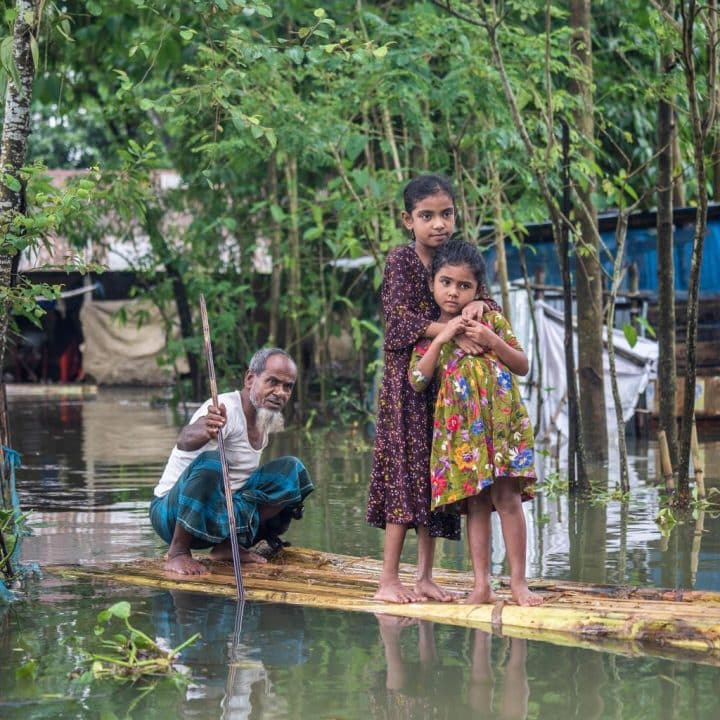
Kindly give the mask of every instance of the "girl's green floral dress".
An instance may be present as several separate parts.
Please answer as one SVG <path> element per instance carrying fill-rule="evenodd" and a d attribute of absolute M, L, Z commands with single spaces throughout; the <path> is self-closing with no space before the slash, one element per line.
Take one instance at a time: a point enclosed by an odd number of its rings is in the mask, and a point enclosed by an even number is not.
<path fill-rule="evenodd" d="M 438 387 L 434 418 L 431 457 L 431 509 L 458 502 L 478 494 L 500 477 L 517 478 L 524 501 L 534 498 L 533 485 L 535 481 L 533 429 L 526 409 L 522 401 L 517 381 L 504 364 L 492 352 L 477 356 L 466 355 L 452 340 L 442 347 L 435 376 Z M 483 322 L 515 349 L 521 349 L 506 319 L 498 311 L 483 315 Z M 410 365 L 410 383 L 417 391 L 425 390 L 430 381 L 415 368 L 429 346 L 430 340 L 424 339 L 415 346 Z"/>

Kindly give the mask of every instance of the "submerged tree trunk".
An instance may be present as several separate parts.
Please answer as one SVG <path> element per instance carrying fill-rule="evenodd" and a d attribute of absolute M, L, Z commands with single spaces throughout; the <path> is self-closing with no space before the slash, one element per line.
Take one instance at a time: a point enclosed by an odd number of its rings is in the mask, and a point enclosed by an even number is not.
<path fill-rule="evenodd" d="M 10 72 L 6 90 L 2 135 L 0 147 L 0 289 L 5 293 L 14 285 L 17 266 L 16 251 L 5 245 L 4 240 L 13 227 L 16 217 L 26 212 L 24 184 L 19 173 L 25 162 L 27 143 L 30 132 L 30 116 L 35 63 L 33 47 L 36 41 L 33 32 L 38 23 L 39 0 L 16 0 L 15 9 L 17 13 L 13 27 L 12 50 L 12 61 L 16 73 Z M 11 306 L 8 301 L 0 302 L 0 507 L 13 508 L 13 501 L 9 479 L 6 475 L 6 457 L 3 448 L 10 446 L 10 429 L 8 421 L 6 392 L 2 371 L 6 354 Z M 3 573 L 8 577 L 12 576 L 13 569 L 8 556 L 3 566 Z M 15 527 L 11 524 L 4 530 L 10 536 Z M 6 557 L 8 553 L 3 541 L 2 556 Z"/>
<path fill-rule="evenodd" d="M 675 411 L 676 399 L 676 343 L 674 245 L 673 235 L 674 111 L 670 98 L 660 100 L 658 111 L 657 253 L 658 304 L 659 318 L 657 331 L 658 349 L 658 370 L 657 387 L 662 388 L 662 392 L 656 392 L 659 417 L 659 429 L 665 432 L 673 468 L 677 468 L 678 459 L 677 446 L 677 428 Z M 661 55 L 661 72 L 667 78 L 676 61 L 672 47 L 668 46 Z M 664 8 L 672 17 L 674 13 L 674 0 L 664 0 Z"/>
<path fill-rule="evenodd" d="M 508 271 L 503 226 L 502 203 L 502 187 L 500 178 L 497 168 L 492 165 L 491 186 L 494 227 L 494 242 L 496 250 L 497 274 L 500 286 L 503 312 L 510 324 L 512 323 L 510 304 Z"/>
<path fill-rule="evenodd" d="M 682 48 L 683 66 L 688 94 L 688 108 L 693 141 L 694 166 L 698 190 L 697 205 L 688 287 L 687 309 L 685 393 L 679 443 L 678 489 L 676 504 L 683 507 L 689 505 L 690 498 L 689 483 L 689 469 L 696 380 L 696 354 L 699 282 L 705 236 L 707 232 L 707 216 L 708 204 L 705 142 L 715 123 L 716 116 L 717 58 L 716 54 L 717 32 L 717 0 L 710 0 L 707 6 L 699 7 L 695 0 L 683 0 L 680 5 L 682 18 Z M 707 42 L 705 49 L 707 59 L 706 78 L 707 87 L 701 90 L 698 75 L 695 41 L 696 23 L 703 21 L 702 13 L 705 17 Z M 703 113 L 700 103 L 706 97 L 708 105 Z"/>
<path fill-rule="evenodd" d="M 532 288 L 525 257 L 525 246 L 521 239 L 519 250 L 519 260 L 525 286 L 530 313 L 531 323 L 533 334 L 533 356 L 534 370 L 532 374 L 537 399 L 534 426 L 536 438 L 540 428 L 544 399 L 544 368 L 542 356 L 540 350 L 540 346 L 536 312 L 535 293 Z"/>
<path fill-rule="evenodd" d="M 575 366 L 572 343 L 572 320 L 569 269 L 567 263 L 567 214 L 562 212 L 551 188 L 547 174 L 541 169 L 540 164 L 530 163 L 541 193 L 549 212 L 555 248 L 560 262 L 564 289 L 565 335 L 565 352 L 569 418 L 568 471 L 570 487 L 581 492 L 588 491 L 588 481 L 584 441 L 584 429 L 580 421 L 579 412 L 576 412 L 577 386 L 574 370 Z M 520 112 L 518 102 L 510 82 L 497 36 L 497 26 L 494 21 L 497 16 L 497 8 L 493 5 L 489 12 L 483 4 L 479 8 L 481 20 L 476 23 L 486 31 L 490 45 L 493 62 L 498 71 L 504 94 L 508 104 L 513 123 L 530 158 L 536 157 L 538 153 Z M 548 145 L 553 143 L 553 128 L 549 128 Z M 567 127 L 563 135 L 567 140 Z M 577 459 L 576 471 L 574 463 Z"/>
<path fill-rule="evenodd" d="M 33 31 L 38 22 L 39 0 L 15 0 L 16 16 L 13 29 L 12 48 L 12 62 L 17 72 L 9 74 L 6 93 L 0 154 L 0 240 L 0 285 L 3 289 L 10 288 L 13 283 L 13 257 L 16 252 L 4 244 L 3 240 L 12 228 L 15 218 L 25 210 L 24 186 L 19 173 L 25 162 L 27 143 L 30 132 L 30 116 L 35 63 L 33 55 L 34 36 Z M 0 370 L 4 364 L 8 336 L 10 305 L 1 302 L 0 313 Z M 0 413 L 0 441 L 4 446 L 9 444 L 9 430 L 5 408 L 4 387 L 0 399 L 3 403 Z"/>
<path fill-rule="evenodd" d="M 568 468 L 569 490 L 586 494 L 590 489 L 585 458 L 584 437 L 578 398 L 578 390 L 576 382 L 572 316 L 572 290 L 569 263 L 569 228 L 567 222 L 562 222 L 560 239 L 556 243 L 560 264 L 563 289 L 563 304 L 565 320 L 564 327 L 564 351 L 566 367 L 566 384 L 568 400 Z M 564 120 L 562 126 L 563 184 L 563 213 L 565 218 L 569 216 L 570 198 L 569 155 L 569 128 Z"/>
<path fill-rule="evenodd" d="M 574 193 L 580 204 L 577 217 L 578 237 L 576 241 L 576 274 L 579 388 L 580 410 L 583 427 L 587 429 L 585 440 L 588 460 L 603 464 L 608 458 L 606 407 L 604 390 L 603 345 L 602 269 L 600 262 L 596 211 L 593 199 L 595 188 L 594 175 L 583 172 L 583 182 L 574 184 Z M 594 126 L 592 84 L 593 79 L 591 37 L 591 0 L 570 0 L 570 22 L 573 32 L 571 51 L 577 67 L 571 90 L 579 100 L 575 116 L 575 124 L 582 143 L 577 150 L 587 166 L 594 165 L 593 141 L 595 133 Z"/>
<path fill-rule="evenodd" d="M 615 348 L 613 331 L 615 320 L 615 312 L 617 296 L 623 276 L 622 268 L 626 242 L 628 225 L 628 213 L 624 211 L 618 214 L 616 233 L 616 251 L 613 268 L 612 283 L 606 311 L 607 340 L 610 378 L 617 426 L 620 476 L 620 488 L 623 493 L 628 493 L 630 489 L 627 450 L 621 397 L 617 378 Z"/>

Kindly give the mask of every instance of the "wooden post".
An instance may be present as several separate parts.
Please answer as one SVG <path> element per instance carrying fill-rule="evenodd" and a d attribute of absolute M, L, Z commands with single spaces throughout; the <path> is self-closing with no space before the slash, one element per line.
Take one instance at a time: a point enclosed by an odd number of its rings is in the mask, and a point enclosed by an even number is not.
<path fill-rule="evenodd" d="M 704 480 L 704 469 L 702 460 L 699 449 L 695 416 L 693 416 L 691 431 L 691 451 L 698 497 L 700 499 L 705 499 L 706 495 Z"/>
<path fill-rule="evenodd" d="M 675 491 L 675 485 L 673 471 L 666 434 L 665 431 L 658 431 L 658 444 L 660 456 L 660 462 L 661 476 L 664 482 L 667 493 L 672 495 Z"/>
<path fill-rule="evenodd" d="M 535 276 L 534 282 L 536 287 L 535 290 L 535 299 L 542 300 L 544 297 L 545 271 L 544 266 L 540 265 L 536 269 L 534 274 Z"/>
<path fill-rule="evenodd" d="M 633 261 L 628 268 L 628 294 L 630 301 L 630 324 L 637 329 L 637 319 L 640 314 L 639 283 L 639 272 L 637 263 Z"/>
<path fill-rule="evenodd" d="M 557 437 L 555 451 L 555 467 L 558 474 L 560 470 L 560 453 L 562 441 L 562 436 L 559 430 L 558 430 L 556 435 Z"/>
<path fill-rule="evenodd" d="M 699 563 L 699 552 L 700 552 L 702 536 L 704 531 L 704 517 L 705 511 L 700 508 L 696 521 L 693 537 L 690 559 L 691 587 L 695 587 L 697 571 Z"/>

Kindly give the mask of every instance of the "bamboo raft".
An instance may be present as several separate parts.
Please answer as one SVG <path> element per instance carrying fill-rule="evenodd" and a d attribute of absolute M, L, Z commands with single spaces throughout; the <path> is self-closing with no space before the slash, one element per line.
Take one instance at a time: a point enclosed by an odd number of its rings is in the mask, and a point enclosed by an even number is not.
<path fill-rule="evenodd" d="M 70 399 L 86 399 L 95 398 L 99 392 L 96 384 L 76 383 L 27 383 L 7 383 L 5 387 L 7 396 L 15 398 Z"/>
<path fill-rule="evenodd" d="M 494 604 L 478 605 L 432 602 L 397 604 L 372 600 L 381 570 L 381 562 L 369 558 L 332 554 L 304 548 L 288 547 L 265 564 L 243 565 L 243 578 L 247 600 L 272 602 L 348 611 L 395 615 L 485 630 L 510 636 L 632 655 L 654 655 L 695 661 L 720 666 L 720 593 L 686 590 L 672 590 L 626 586 L 594 585 L 568 581 L 535 580 L 530 582 L 530 587 L 544 597 L 543 606 L 521 607 L 511 602 L 507 578 L 499 578 L 498 601 Z M 206 563 L 211 574 L 202 576 L 182 576 L 164 571 L 162 558 L 108 566 L 48 567 L 48 571 L 66 578 L 91 578 L 128 584 L 230 596 L 237 595 L 231 563 Z M 459 594 L 465 594 L 472 585 L 472 573 L 437 569 L 435 579 L 444 587 Z M 401 579 L 412 585 L 415 568 L 410 565 L 401 565 Z"/>

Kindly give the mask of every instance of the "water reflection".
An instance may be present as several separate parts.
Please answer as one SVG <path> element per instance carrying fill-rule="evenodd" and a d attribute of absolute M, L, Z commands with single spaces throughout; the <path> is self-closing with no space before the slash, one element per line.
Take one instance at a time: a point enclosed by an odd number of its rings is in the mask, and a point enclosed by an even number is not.
<path fill-rule="evenodd" d="M 443 625 L 393 623 L 368 615 L 264 605 L 246 606 L 239 643 L 235 643 L 235 601 L 204 596 L 144 590 L 118 584 L 86 583 L 55 584 L 49 576 L 39 582 L 31 602 L 0 617 L 0 714 L 3 718 L 100 716 L 157 717 L 318 718 L 463 717 L 714 718 L 719 717 L 720 669 L 680 659 L 636 656 L 641 648 L 565 647 Z M 24 540 L 22 560 L 42 565 L 120 561 L 159 556 L 165 549 L 148 524 L 147 504 L 183 419 L 153 402 L 151 392 L 122 390 L 102 392 L 89 402 L 10 399 L 10 420 L 17 450 L 24 456 L 17 482 L 24 510 L 32 510 L 33 536 Z M 720 520 L 711 511 L 689 518 L 664 538 L 654 520 L 660 508 L 653 441 L 631 446 L 631 494 L 629 502 L 592 503 L 541 494 L 528 506 L 528 574 L 550 578 L 720 590 Z M 315 430 L 287 432 L 271 445 L 273 455 L 296 454 L 305 460 L 316 484 L 302 521 L 293 524 L 287 538 L 295 544 L 333 552 L 382 557 L 382 533 L 365 525 L 364 515 L 372 446 L 360 432 Z M 130 712 L 136 697 L 133 687 L 115 693 L 100 685 L 77 697 L 68 692 L 67 675 L 77 667 L 77 657 L 67 650 L 70 636 L 92 637 L 97 611 L 120 599 L 130 599 L 142 627 L 174 647 L 199 630 L 204 638 L 183 653 L 183 662 L 191 668 L 193 681 L 180 695 L 174 687 L 152 693 Z M 720 485 L 720 441 L 701 437 L 708 489 Z M 438 543 L 437 562 L 444 567 L 469 569 L 465 543 Z M 508 572 L 498 526 L 493 537 L 492 573 Z M 31 656 L 39 660 L 37 679 L 25 681 L 15 672 Z M 411 534 L 403 560 L 414 563 L 414 538 Z M 611 465 L 606 483 L 612 490 L 617 474 Z"/>
<path fill-rule="evenodd" d="M 508 720 L 524 720 L 528 715 L 529 688 L 526 665 L 527 659 L 527 640 L 517 638 L 502 639 L 480 629 L 471 631 L 472 644 L 468 666 L 444 662 L 437 649 L 434 623 L 378 614 L 377 619 L 386 664 L 385 673 L 379 672 L 378 691 L 371 696 L 372 717 L 390 720 L 404 718 L 449 717 L 499 717 Z M 409 661 L 403 656 L 402 635 L 417 632 L 417 661 Z M 493 656 L 493 639 L 500 648 Z"/>
<path fill-rule="evenodd" d="M 175 415 L 167 406 L 153 402 L 153 391 L 102 389 L 96 398 L 83 401 L 11 398 L 9 410 L 16 448 L 24 458 L 18 484 L 23 508 L 31 511 L 35 535 L 24 543 L 25 560 L 46 563 L 122 561 L 165 551 L 147 522 L 147 504 L 184 418 Z M 656 474 L 655 442 L 636 437 L 629 443 L 631 492 L 627 504 L 616 500 L 591 502 L 539 494 L 534 502 L 525 504 L 528 533 L 528 575 L 538 577 L 720 590 L 720 521 L 716 513 L 705 513 L 701 529 L 690 516 L 664 538 L 655 520 L 662 506 Z M 301 523 L 294 523 L 288 536 L 292 543 L 347 554 L 382 557 L 383 532 L 365 526 L 364 515 L 372 451 L 371 443 L 360 430 L 316 430 L 289 431 L 272 442 L 267 459 L 284 454 L 297 454 L 308 466 L 316 485 Z M 700 435 L 708 491 L 720 485 L 720 440 Z M 465 542 L 438 542 L 437 565 L 450 568 L 470 569 Z M 502 535 L 497 523 L 493 533 L 492 573 L 507 573 Z M 612 491 L 618 478 L 614 457 L 602 481 Z M 547 477 L 557 460 L 553 454 L 539 458 L 539 470 Z M 410 533 L 403 560 L 415 561 L 415 537 Z"/>
<path fill-rule="evenodd" d="M 22 467 L 17 476 L 21 508 L 32 511 L 30 523 L 35 533 L 23 543 L 23 556 L 26 560 L 48 564 L 125 561 L 156 550 L 158 542 L 147 522 L 147 507 L 152 491 L 152 481 L 158 477 L 164 464 L 164 453 L 173 445 L 177 432 L 174 418 L 168 408 L 154 406 L 150 391 L 125 390 L 102 393 L 90 400 L 46 399 L 13 397 L 8 405 L 15 446 L 22 455 Z"/>
<path fill-rule="evenodd" d="M 362 613 L 349 613 L 267 604 L 247 605 L 238 642 L 234 644 L 237 603 L 228 599 L 102 583 L 49 584 L 38 589 L 40 602 L 20 604 L 0 617 L 0 716 L 5 720 L 36 718 L 238 718 L 258 720 L 341 718 L 348 720 L 427 718 L 582 718 L 588 720 L 627 718 L 686 718 L 716 720 L 720 706 L 720 668 L 698 662 L 637 655 L 633 647 L 573 647 L 489 634 L 480 630 L 426 623 L 411 624 Z M 78 668 L 79 656 L 73 648 L 73 638 L 82 638 L 86 648 L 100 649 L 92 631 L 99 611 L 120 600 L 131 601 L 133 625 L 173 647 L 199 630 L 203 638 L 183 651 L 181 660 L 191 671 L 191 684 L 181 689 L 164 682 L 144 697 L 140 686 L 97 683 L 87 686 L 73 686 L 67 675 Z M 19 672 L 18 667 L 33 657 L 37 664 L 35 677 Z"/>
<path fill-rule="evenodd" d="M 307 661 L 308 653 L 305 643 L 305 624 L 303 608 L 295 606 L 246 605 L 239 613 L 240 606 L 232 600 L 182 591 L 169 591 L 157 595 L 152 599 L 151 617 L 155 633 L 168 647 L 176 647 L 198 632 L 202 638 L 182 651 L 182 662 L 193 667 L 193 683 L 188 689 L 180 717 L 189 718 L 220 717 L 235 720 L 266 716 L 275 717 L 288 715 L 287 699 L 277 695 L 268 668 L 301 665 Z"/>

